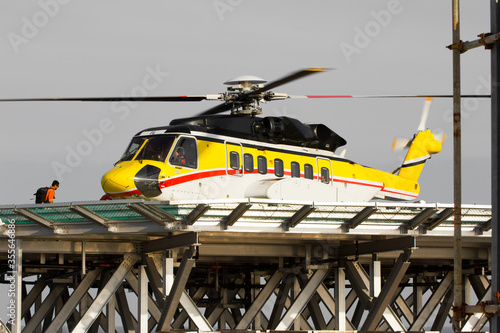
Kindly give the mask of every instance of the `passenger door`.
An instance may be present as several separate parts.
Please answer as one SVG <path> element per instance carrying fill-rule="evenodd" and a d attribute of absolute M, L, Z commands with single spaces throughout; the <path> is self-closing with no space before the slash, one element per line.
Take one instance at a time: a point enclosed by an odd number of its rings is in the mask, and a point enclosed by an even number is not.
<path fill-rule="evenodd" d="M 329 184 L 331 181 L 331 161 L 328 159 L 321 158 L 317 158 L 317 174 L 318 180 L 322 182 L 322 183 Z"/>

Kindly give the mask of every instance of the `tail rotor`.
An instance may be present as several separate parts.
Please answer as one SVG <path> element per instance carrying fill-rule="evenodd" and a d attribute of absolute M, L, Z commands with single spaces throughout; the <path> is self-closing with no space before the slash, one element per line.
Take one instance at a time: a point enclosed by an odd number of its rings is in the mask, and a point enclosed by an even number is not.
<path fill-rule="evenodd" d="M 425 101 L 420 123 L 417 129 L 417 132 L 412 139 L 400 138 L 396 138 L 393 143 L 393 151 L 408 148 L 408 151 L 400 168 L 394 171 L 403 178 L 409 179 L 417 182 L 417 181 L 425 163 L 432 155 L 440 152 L 445 137 L 444 133 L 438 134 L 433 134 L 430 130 L 426 128 L 426 124 L 432 99 L 427 97 Z"/>
<path fill-rule="evenodd" d="M 432 97 L 426 97 L 421 117 L 420 122 L 417 129 L 417 133 L 426 131 L 426 124 L 428 117 L 432 101 Z M 412 143 L 416 136 L 416 134 L 412 139 L 397 137 L 393 140 L 392 151 L 400 151 L 411 146 Z M 435 139 L 443 143 L 445 138 L 444 132 L 440 133 L 434 135 Z"/>

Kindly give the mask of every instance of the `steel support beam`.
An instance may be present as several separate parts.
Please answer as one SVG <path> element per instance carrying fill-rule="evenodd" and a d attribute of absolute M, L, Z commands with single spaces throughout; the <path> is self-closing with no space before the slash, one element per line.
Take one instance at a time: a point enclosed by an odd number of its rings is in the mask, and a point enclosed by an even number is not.
<path fill-rule="evenodd" d="M 492 229 L 492 223 L 491 219 L 483 223 L 475 228 L 477 236 L 478 235 L 482 235 L 483 233 L 488 231 Z"/>
<path fill-rule="evenodd" d="M 408 222 L 408 228 L 412 229 L 412 230 L 421 225 L 431 216 L 437 211 L 437 210 L 437 207 L 427 208 L 423 210 L 417 215 Z"/>
<path fill-rule="evenodd" d="M 420 331 L 431 315 L 439 303 L 443 298 L 446 294 L 448 290 L 453 284 L 453 273 L 449 272 L 442 280 L 438 287 L 431 296 L 410 327 L 409 331 Z"/>
<path fill-rule="evenodd" d="M 123 327 L 124 331 L 132 333 L 133 332 L 137 332 L 138 323 L 130 310 L 128 303 L 128 299 L 125 292 L 123 285 L 121 283 L 115 293 L 117 302 L 118 309 Z M 99 315 L 103 314 L 101 312 Z"/>
<path fill-rule="evenodd" d="M 318 288 L 317 293 L 321 300 L 325 306 L 330 312 L 332 314 L 332 318 L 328 324 L 327 330 L 331 330 L 335 329 L 337 314 L 336 315 L 337 309 L 337 305 L 335 300 L 331 294 L 326 286 L 322 283 Z M 340 299 L 339 300 L 340 303 L 339 308 L 340 310 L 343 302 L 344 302 L 344 311 L 345 309 L 345 297 L 344 300 Z M 352 331 L 352 326 L 348 328 Z M 344 291 L 344 298 L 345 296 L 345 289 Z M 346 318 L 344 315 L 344 321 Z"/>
<path fill-rule="evenodd" d="M 424 227 L 428 230 L 433 230 L 443 222 L 447 220 L 450 216 L 454 214 L 454 209 L 452 208 L 446 208 L 435 217 L 428 220 Z"/>
<path fill-rule="evenodd" d="M 367 219 L 374 213 L 378 210 L 377 205 L 375 202 L 375 206 L 367 207 L 366 207 L 362 210 L 355 216 L 349 221 L 348 220 L 347 225 L 348 229 L 353 229 L 360 225 L 361 223 Z"/>
<path fill-rule="evenodd" d="M 53 225 L 52 221 L 42 216 L 27 209 L 23 209 L 19 208 L 20 209 L 14 208 L 14 212 L 26 218 L 31 221 L 35 222 L 40 225 L 49 229 L 56 229 Z"/>
<path fill-rule="evenodd" d="M 54 319 L 51 324 L 46 331 L 48 333 L 56 333 L 60 330 L 76 308 L 80 302 L 82 298 L 86 295 L 88 291 L 96 280 L 100 273 L 102 269 L 98 268 L 88 273 L 71 295 L 71 297 L 65 302 L 64 306 Z"/>
<path fill-rule="evenodd" d="M 151 288 L 159 307 L 162 309 L 165 298 L 166 293 L 164 291 L 162 280 L 160 275 L 152 258 L 150 257 L 145 257 L 146 265 L 145 269 Z"/>
<path fill-rule="evenodd" d="M 281 317 L 282 312 L 285 307 L 286 300 L 288 299 L 288 295 L 293 283 L 294 278 L 293 275 L 286 275 L 282 278 L 282 282 L 279 288 L 279 290 L 276 296 L 277 297 L 272 311 L 269 320 L 269 324 L 268 329 L 274 330 L 278 324 Z"/>
<path fill-rule="evenodd" d="M 117 290 L 128 273 L 139 258 L 139 256 L 135 254 L 126 254 L 124 259 L 106 285 L 96 298 L 85 314 L 75 328 L 72 333 L 85 333 L 90 328 L 101 312 L 111 297 Z"/>
<path fill-rule="evenodd" d="M 372 258 L 373 259 L 370 263 L 369 269 L 370 273 L 370 297 L 378 297 L 381 291 L 382 283 L 382 281 L 381 262 L 375 259 L 376 255 L 374 254 Z"/>
<path fill-rule="evenodd" d="M 401 313 L 398 313 L 399 318 L 404 317 L 408 322 L 412 322 L 414 317 L 412 311 L 409 306 L 408 304 L 400 294 L 396 299 L 395 302 L 396 305 L 399 309 Z"/>
<path fill-rule="evenodd" d="M 221 221 L 221 228 L 222 230 L 226 230 L 228 226 L 231 226 L 242 216 L 253 206 L 249 202 L 247 203 L 241 203 L 225 218 Z"/>
<path fill-rule="evenodd" d="M 163 306 L 162 315 L 158 324 L 158 330 L 169 330 L 170 328 L 173 317 L 176 311 L 189 276 L 190 272 L 194 265 L 195 261 L 192 257 L 193 257 L 195 251 L 195 247 L 191 247 L 185 251 L 184 255 L 177 273 L 170 293 L 166 299 Z"/>
<path fill-rule="evenodd" d="M 292 216 L 286 221 L 284 223 L 284 230 L 287 231 L 291 228 L 293 228 L 310 215 L 315 209 L 314 204 L 312 205 L 305 205 L 301 208 Z"/>
<path fill-rule="evenodd" d="M 44 299 L 42 304 L 38 310 L 35 313 L 31 319 L 26 325 L 23 329 L 22 332 L 30 333 L 35 331 L 35 330 L 49 313 L 49 312 L 53 310 L 57 300 L 61 295 L 66 287 L 66 285 L 62 284 L 56 284 L 51 290 L 48 296 Z"/>
<path fill-rule="evenodd" d="M 265 303 L 271 295 L 281 281 L 283 277 L 283 273 L 276 271 L 266 284 L 264 288 L 260 292 L 250 307 L 245 313 L 245 314 L 236 327 L 237 330 L 242 329 L 247 329 L 256 316 L 261 310 Z"/>
<path fill-rule="evenodd" d="M 172 325 L 173 328 L 176 329 L 180 328 L 180 326 L 184 324 L 187 319 L 190 318 L 198 329 L 205 332 L 213 331 L 213 329 L 209 322 L 203 315 L 197 305 L 197 301 L 201 300 L 207 292 L 208 288 L 200 287 L 194 294 L 192 299 L 186 291 L 183 292 L 179 301 L 183 309 L 177 316 Z"/>
<path fill-rule="evenodd" d="M 206 332 L 210 332 L 214 330 L 208 321 L 203 315 L 198 308 L 196 304 L 186 291 L 184 290 L 182 293 L 180 300 L 180 303 L 184 309 L 199 331 Z"/>
<path fill-rule="evenodd" d="M 343 267 L 338 267 L 335 271 L 335 288 L 334 290 L 336 303 L 334 315 L 335 315 L 335 330 L 342 331 L 346 331 L 346 315 L 345 282 L 345 271 Z"/>
<path fill-rule="evenodd" d="M 175 216 L 156 207 L 152 205 L 146 205 L 143 203 L 128 203 L 128 208 L 142 216 L 148 219 L 161 226 L 165 226 L 167 223 L 177 221 Z"/>
<path fill-rule="evenodd" d="M 83 217 L 104 227 L 107 228 L 109 227 L 108 223 L 108 219 L 105 218 L 97 214 L 85 207 L 76 205 L 71 205 L 68 209 L 72 211 Z"/>
<path fill-rule="evenodd" d="M 358 318 L 352 322 L 361 320 L 362 312 L 361 310 L 368 309 L 372 306 L 372 301 L 369 295 L 369 287 L 370 283 L 369 278 L 363 268 L 357 263 L 346 261 L 346 271 L 348 278 L 352 285 L 360 301 L 358 305 L 357 314 Z M 404 331 L 405 329 L 401 322 L 394 312 L 391 308 L 386 308 L 383 313 L 384 318 L 394 331 Z M 362 308 L 358 307 L 362 304 Z M 356 323 L 355 326 L 359 326 Z"/>
<path fill-rule="evenodd" d="M 138 274 L 137 272 L 138 278 L 138 307 L 137 311 L 138 325 L 138 332 L 148 332 L 148 302 L 149 298 L 148 287 L 148 281 L 144 266 L 143 264 L 138 267 Z"/>
<path fill-rule="evenodd" d="M 453 301 L 454 297 L 452 288 L 450 288 L 443 299 L 443 300 L 435 317 L 433 324 L 431 328 L 431 331 L 439 331 L 439 332 L 443 331 L 443 328 L 450 314 L 453 303 Z"/>
<path fill-rule="evenodd" d="M 371 299 L 369 296 L 369 280 L 366 273 L 363 268 L 358 262 L 345 261 L 345 268 L 347 277 L 350 282 L 352 287 L 356 294 L 359 299 L 359 303 L 366 309 L 371 305 Z"/>
<path fill-rule="evenodd" d="M 492 208 L 492 232 L 491 251 L 492 257 L 491 261 L 492 273 L 492 290 L 496 291 L 500 291 L 500 223 L 499 225 L 500 212 L 500 116 L 500 43 L 494 43 L 491 49 L 491 133 L 492 137 L 491 146 L 492 151 L 491 156 L 491 174 L 492 192 L 491 196 Z M 490 16 L 491 34 L 497 34 L 500 32 L 500 3 L 496 0 L 490 0 Z M 493 333 L 500 333 L 500 317 L 496 315 L 491 318 L 490 331 Z M 499 304 L 497 300 L 493 299 L 494 304 Z"/>
<path fill-rule="evenodd" d="M 340 256 L 344 257 L 356 255 L 370 254 L 377 253 L 393 251 L 404 250 L 416 247 L 416 238 L 413 236 L 405 236 L 403 237 L 386 239 L 347 245 L 341 246 L 340 251 Z"/>
<path fill-rule="evenodd" d="M 382 289 L 379 296 L 375 298 L 372 306 L 361 330 L 371 331 L 376 329 L 384 313 L 389 307 L 393 300 L 396 296 L 396 292 L 399 288 L 399 284 L 404 276 L 410 264 L 408 261 L 411 255 L 411 250 L 408 250 L 400 255 L 387 279 L 387 280 Z"/>
<path fill-rule="evenodd" d="M 205 213 L 207 211 L 210 209 L 210 205 L 206 204 L 199 204 L 186 216 L 185 221 L 184 219 L 185 224 L 190 225 L 194 224 L 198 219 L 202 217 Z"/>
<path fill-rule="evenodd" d="M 424 288 L 420 285 L 423 281 L 423 278 L 421 274 L 416 274 L 413 278 L 413 299 L 412 297 L 413 305 L 413 317 L 419 316 L 418 315 L 421 310 L 423 306 L 423 294 Z M 411 323 L 414 320 L 412 319 Z"/>
<path fill-rule="evenodd" d="M 227 290 L 226 293 L 227 291 L 226 297 L 221 299 L 213 308 L 209 313 L 207 317 L 206 317 L 208 321 L 211 325 L 214 325 L 218 319 L 222 316 L 224 311 L 225 311 L 224 304 L 226 304 L 230 303 L 239 292 L 241 290 L 238 288 L 233 289 L 235 290 Z M 236 285 L 243 283 L 243 279 L 237 278 L 233 283 Z"/>
<path fill-rule="evenodd" d="M 35 284 L 26 297 L 23 298 L 22 301 L 21 318 L 23 318 L 28 314 L 30 309 L 35 302 L 39 297 L 47 285 L 45 281 L 45 276 L 43 275 L 38 279 Z"/>
<path fill-rule="evenodd" d="M 116 326 L 115 322 L 116 316 L 115 314 L 116 310 L 116 296 L 112 295 L 106 306 L 107 312 L 107 332 L 115 332 L 115 326 Z"/>
<path fill-rule="evenodd" d="M 476 331 L 482 327 L 488 319 L 485 312 L 481 313 L 475 313 L 470 316 L 469 317 L 464 324 L 462 328 L 462 331 L 466 332 L 467 331 Z M 488 287 L 482 298 L 478 298 L 481 300 L 477 303 L 483 302 L 481 303 L 484 304 L 486 303 L 484 302 L 491 301 L 492 296 L 491 293 L 491 287 Z"/>
<path fill-rule="evenodd" d="M 294 321 L 300 314 L 303 310 L 311 298 L 325 278 L 329 271 L 328 269 L 320 269 L 315 272 L 311 277 L 306 285 L 294 301 L 293 303 L 283 317 L 283 318 L 277 326 L 275 330 L 288 330 L 292 325 Z"/>
<path fill-rule="evenodd" d="M 158 306 L 154 300 L 148 292 L 148 310 L 152 317 L 158 322 L 161 316 L 161 312 Z M 128 283 L 130 287 L 139 298 L 140 293 L 139 288 L 139 283 L 138 278 L 134 273 L 130 271 L 125 278 Z"/>
<path fill-rule="evenodd" d="M 161 251 L 168 250 L 176 248 L 190 246 L 198 244 L 198 232 L 187 232 L 184 233 L 168 237 L 158 239 L 146 242 L 143 243 L 142 250 L 143 253 L 148 253 Z"/>

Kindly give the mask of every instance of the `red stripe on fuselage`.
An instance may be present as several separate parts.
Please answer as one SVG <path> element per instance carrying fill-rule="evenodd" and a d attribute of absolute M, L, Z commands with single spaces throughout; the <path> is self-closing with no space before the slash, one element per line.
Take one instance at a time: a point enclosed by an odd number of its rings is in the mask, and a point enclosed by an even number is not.
<path fill-rule="evenodd" d="M 236 172 L 241 170 L 233 170 L 220 169 L 218 170 L 213 170 L 198 172 L 192 172 L 187 174 L 181 175 L 166 179 L 160 181 L 160 187 L 161 189 L 197 180 L 220 176 L 224 176 L 233 171 L 231 174 L 238 175 Z M 419 195 L 412 195 L 400 192 L 393 191 L 385 189 L 383 185 L 366 183 L 359 181 L 353 181 L 331 178 L 332 182 L 344 183 L 362 186 L 365 186 L 379 188 L 383 192 L 405 196 L 412 198 L 415 198 Z M 142 194 L 136 189 L 125 192 L 109 194 L 114 197 L 126 197 L 134 195 L 138 195 Z M 244 174 L 257 174 L 258 172 L 255 168 L 253 172 L 244 171 Z M 285 176 L 290 176 L 292 172 L 285 171 Z M 268 169 L 268 173 L 272 174 L 274 173 L 274 169 Z M 319 179 L 315 174 L 314 179 Z"/>
<path fill-rule="evenodd" d="M 222 176 L 227 174 L 225 168 L 220 170 L 214 170 L 199 172 L 194 172 L 183 175 L 181 175 L 170 178 L 160 181 L 160 188 L 164 188 L 200 179 L 210 178 L 211 177 Z"/>
<path fill-rule="evenodd" d="M 388 190 L 384 188 L 382 191 L 382 192 L 404 196 L 412 198 L 415 198 L 419 195 L 417 194 L 409 194 L 401 192 L 399 192 Z"/>
<path fill-rule="evenodd" d="M 332 181 L 342 183 L 352 184 L 357 185 L 365 186 L 374 187 L 382 189 L 384 188 L 384 185 L 372 184 L 360 182 L 343 180 L 337 179 L 332 178 Z"/>

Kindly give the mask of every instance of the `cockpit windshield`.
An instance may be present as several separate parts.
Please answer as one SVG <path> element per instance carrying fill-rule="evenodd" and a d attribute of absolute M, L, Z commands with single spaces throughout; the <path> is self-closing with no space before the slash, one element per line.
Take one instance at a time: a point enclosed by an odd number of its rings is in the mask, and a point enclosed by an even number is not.
<path fill-rule="evenodd" d="M 117 163 L 125 161 L 129 161 L 132 160 L 146 139 L 146 137 L 135 137 L 131 142 L 125 152 Z"/>
<path fill-rule="evenodd" d="M 174 141 L 175 137 L 171 136 L 156 136 L 150 138 L 144 145 L 135 159 L 140 160 L 150 160 L 164 162 L 169 152 Z"/>
<path fill-rule="evenodd" d="M 133 159 L 135 155 L 137 160 L 150 160 L 164 162 L 168 154 L 175 139 L 175 136 L 154 136 L 152 137 L 135 137 L 130 144 L 126 151 L 122 157 L 118 162 L 129 161 Z M 139 154 L 137 152 L 140 150 Z"/>

